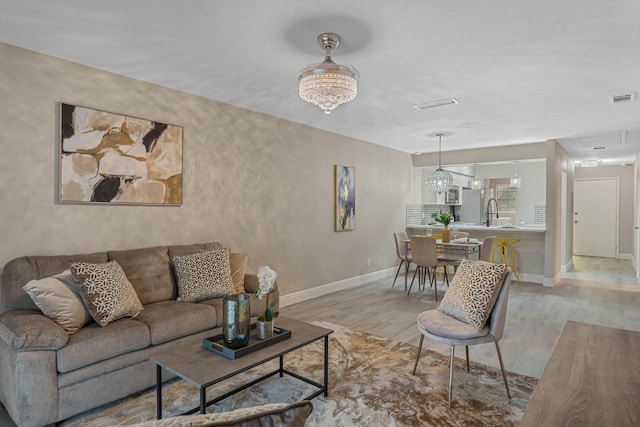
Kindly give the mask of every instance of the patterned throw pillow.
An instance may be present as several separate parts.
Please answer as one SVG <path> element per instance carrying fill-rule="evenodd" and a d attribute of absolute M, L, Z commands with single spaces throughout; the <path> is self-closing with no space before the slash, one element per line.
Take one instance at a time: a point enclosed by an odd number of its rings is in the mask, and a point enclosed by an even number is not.
<path fill-rule="evenodd" d="M 92 316 L 97 323 L 104 326 L 113 321 L 125 317 L 134 317 L 142 311 L 143 307 L 134 289 L 117 261 L 112 261 L 100 264 L 76 262 L 71 264 L 70 270 L 79 285 L 82 298 Z"/>
<path fill-rule="evenodd" d="M 172 260 L 177 279 L 178 291 L 178 301 L 197 302 L 211 298 L 229 296 L 236 294 L 231 275 L 228 249 L 220 249 L 184 256 L 173 256 Z"/>
<path fill-rule="evenodd" d="M 438 309 L 444 313 L 474 327 L 479 331 L 483 328 L 496 301 L 508 266 L 504 264 L 497 264 L 481 261 L 472 262 L 468 260 L 463 260 L 458 269 Z"/>
<path fill-rule="evenodd" d="M 68 334 L 72 334 L 76 332 L 85 325 L 92 321 L 92 317 L 85 304 L 82 299 L 79 286 L 68 269 L 57 275 L 37 280 L 32 280 L 23 286 L 23 288 L 43 313 L 46 316 L 58 323 Z"/>

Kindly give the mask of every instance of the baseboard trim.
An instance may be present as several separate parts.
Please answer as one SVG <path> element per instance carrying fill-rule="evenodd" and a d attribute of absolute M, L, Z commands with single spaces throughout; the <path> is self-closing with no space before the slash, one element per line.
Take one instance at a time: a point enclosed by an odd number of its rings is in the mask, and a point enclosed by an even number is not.
<path fill-rule="evenodd" d="M 386 278 L 395 274 L 397 267 L 394 267 L 374 272 L 322 285 L 309 289 L 281 296 L 279 306 L 284 307 L 342 290 L 351 288 Z"/>
<path fill-rule="evenodd" d="M 544 276 L 542 275 L 533 274 L 525 273 L 519 273 L 520 279 L 521 277 L 522 282 L 534 283 L 543 284 Z M 512 274 L 512 282 L 517 280 L 513 272 Z"/>
<path fill-rule="evenodd" d="M 633 260 L 633 255 L 630 253 L 618 253 L 617 258 L 620 259 L 624 259 Z"/>
<path fill-rule="evenodd" d="M 280 306 L 284 307 L 326 295 L 335 292 L 351 288 L 383 279 L 394 275 L 398 267 L 390 268 L 334 282 L 322 285 L 309 289 L 285 295 L 280 297 Z M 522 282 L 542 284 L 545 286 L 553 286 L 553 280 L 548 281 L 542 275 L 523 273 L 519 273 Z M 512 282 L 518 281 L 512 272 Z"/>

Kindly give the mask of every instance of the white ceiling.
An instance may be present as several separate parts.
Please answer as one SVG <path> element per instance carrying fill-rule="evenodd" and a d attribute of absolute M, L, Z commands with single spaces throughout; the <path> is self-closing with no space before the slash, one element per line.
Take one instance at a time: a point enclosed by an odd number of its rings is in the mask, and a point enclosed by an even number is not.
<path fill-rule="evenodd" d="M 640 91 L 640 0 L 481 0 L 349 0 L 274 0 L 196 0 L 180 1 L 158 0 L 0 0 L 0 41 L 98 68 L 411 153 L 437 151 L 437 133 L 444 132 L 443 151 L 476 147 L 503 146 L 557 139 L 577 159 L 594 158 L 593 146 L 607 146 L 600 156 L 611 163 L 632 163 L 640 145 L 640 101 L 614 105 L 609 102 L 610 96 Z M 355 66 L 361 74 L 358 98 L 328 114 L 298 98 L 296 74 L 303 68 L 324 58 L 315 36 L 328 31 L 339 33 L 344 41 L 333 54 L 335 62 Z M 455 97 L 461 103 L 418 112 L 413 104 Z"/>

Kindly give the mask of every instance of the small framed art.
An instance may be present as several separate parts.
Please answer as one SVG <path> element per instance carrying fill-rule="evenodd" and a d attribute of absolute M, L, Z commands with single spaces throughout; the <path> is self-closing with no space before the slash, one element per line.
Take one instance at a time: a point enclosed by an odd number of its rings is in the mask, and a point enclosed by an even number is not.
<path fill-rule="evenodd" d="M 355 167 L 335 165 L 335 231 L 351 231 L 355 229 L 356 221 L 355 186 Z"/>

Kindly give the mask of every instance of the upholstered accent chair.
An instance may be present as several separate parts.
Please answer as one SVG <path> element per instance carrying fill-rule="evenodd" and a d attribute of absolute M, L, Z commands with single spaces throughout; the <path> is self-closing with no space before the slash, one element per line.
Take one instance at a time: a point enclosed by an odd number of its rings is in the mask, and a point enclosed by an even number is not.
<path fill-rule="evenodd" d="M 508 398 L 511 399 L 510 390 L 507 380 L 500 348 L 498 343 L 502 337 L 505 324 L 508 296 L 511 283 L 510 267 L 504 266 L 503 273 L 500 277 L 498 285 L 502 285 L 496 291 L 497 297 L 493 306 L 487 314 L 486 323 L 482 326 L 469 321 L 464 321 L 443 312 L 441 308 L 424 311 L 418 315 L 417 320 L 418 329 L 421 333 L 413 374 L 415 374 L 425 336 L 431 340 L 451 345 L 450 352 L 448 400 L 449 408 L 451 408 L 454 366 L 454 356 L 455 346 L 465 345 L 467 371 L 470 371 L 469 360 L 469 346 L 474 345 L 493 342 L 495 345 Z M 456 284 L 456 276 L 448 292 L 450 292 Z M 459 272 L 465 267 L 464 263 L 472 263 L 465 260 Z M 483 263 L 481 260 L 474 263 Z M 447 297 L 445 294 L 444 304 Z"/>

